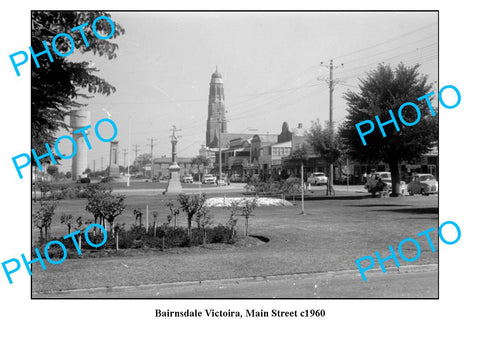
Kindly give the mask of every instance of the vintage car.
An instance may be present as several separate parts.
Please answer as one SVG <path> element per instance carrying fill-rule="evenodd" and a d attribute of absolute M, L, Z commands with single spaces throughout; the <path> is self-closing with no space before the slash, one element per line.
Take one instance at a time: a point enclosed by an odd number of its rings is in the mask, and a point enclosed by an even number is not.
<path fill-rule="evenodd" d="M 203 185 L 204 184 L 215 184 L 216 182 L 216 177 L 214 177 L 214 176 L 210 174 L 205 174 L 202 180 Z"/>
<path fill-rule="evenodd" d="M 190 175 L 186 175 L 185 177 L 184 175 L 183 182 L 186 183 L 193 183 L 193 177 Z"/>
<path fill-rule="evenodd" d="M 433 194 L 438 193 L 438 183 L 433 175 L 429 174 L 418 174 L 413 176 L 412 181 L 408 184 L 407 189 L 409 195 L 419 194 L 428 196 L 429 194 Z"/>
<path fill-rule="evenodd" d="M 367 182 L 365 185 L 365 190 L 366 188 L 369 193 L 373 193 L 376 192 L 377 184 L 377 183 L 381 177 L 383 183 L 384 181 L 387 185 L 389 193 L 392 189 L 392 184 L 391 173 L 389 172 L 374 172 L 373 174 L 368 177 Z"/>
<path fill-rule="evenodd" d="M 328 177 L 325 176 L 325 173 L 321 172 L 313 172 L 307 179 L 307 183 L 313 185 L 326 185 L 328 181 Z"/>

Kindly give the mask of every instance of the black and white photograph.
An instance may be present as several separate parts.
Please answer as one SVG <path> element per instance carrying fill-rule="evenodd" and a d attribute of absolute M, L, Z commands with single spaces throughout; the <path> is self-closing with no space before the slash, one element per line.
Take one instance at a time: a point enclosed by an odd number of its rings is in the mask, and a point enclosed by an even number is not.
<path fill-rule="evenodd" d="M 439 165 L 438 130 L 438 11 L 334 12 L 117 12 L 32 11 L 32 50 L 41 52 L 45 40 L 54 61 L 45 53 L 37 57 L 40 68 L 32 65 L 32 146 L 38 158 L 32 157 L 32 247 L 47 253 L 44 262 L 33 265 L 32 298 L 438 298 L 438 230 L 417 235 L 438 224 Z M 57 31 L 71 34 L 57 37 Z M 51 155 L 44 145 L 51 145 Z"/>
<path fill-rule="evenodd" d="M 477 17 L 476 6 L 461 2 L 411 1 L 396 3 L 373 0 L 363 2 L 265 1 L 222 2 L 218 0 L 122 3 L 108 0 L 67 3 L 56 0 L 28 1 L 0 4 L 0 77 L 3 110 L 0 155 L 1 166 L 0 311 L 3 338 L 51 338 L 232 339 L 362 338 L 375 339 L 436 338 L 469 339 L 475 334 L 477 295 L 476 251 L 479 238 L 476 191 L 478 116 L 476 106 Z"/>

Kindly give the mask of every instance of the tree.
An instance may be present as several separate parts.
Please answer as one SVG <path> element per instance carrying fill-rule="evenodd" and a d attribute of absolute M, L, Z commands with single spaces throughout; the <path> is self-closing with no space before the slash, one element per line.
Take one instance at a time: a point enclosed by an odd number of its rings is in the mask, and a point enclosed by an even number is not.
<path fill-rule="evenodd" d="M 53 203 L 47 202 L 41 202 L 40 208 L 38 212 L 33 215 L 33 222 L 34 226 L 40 230 L 40 243 L 44 242 L 43 241 L 43 231 L 45 231 L 45 238 L 47 242 L 49 239 L 49 229 L 51 225 L 53 217 L 55 213 L 56 203 L 52 202 Z"/>
<path fill-rule="evenodd" d="M 344 96 L 347 102 L 348 115 L 340 129 L 340 135 L 349 152 L 356 160 L 371 163 L 383 161 L 389 165 L 392 178 L 392 196 L 397 196 L 397 185 L 400 180 L 398 165 L 402 161 L 411 161 L 416 159 L 426 152 L 438 142 L 438 120 L 430 114 L 428 104 L 426 100 L 417 101 L 418 98 L 431 92 L 432 85 L 427 83 L 427 76 L 418 72 L 419 64 L 409 67 L 400 63 L 394 70 L 388 65 L 380 64 L 375 70 L 368 72 L 365 78 L 360 80 L 360 90 L 357 94 L 349 90 Z M 386 122 L 392 119 L 389 113 L 390 109 L 398 122 L 397 115 L 399 107 L 407 101 L 416 104 L 422 113 L 419 122 L 413 126 L 406 126 L 398 121 L 399 132 L 393 124 L 384 125 L 386 137 L 382 135 L 378 127 L 370 134 L 365 137 L 367 145 L 363 145 L 355 125 L 365 120 L 370 120 L 375 123 L 376 114 L 381 122 Z M 407 106 L 402 109 L 402 115 L 406 122 L 412 122 L 416 120 L 418 114 L 412 106 Z"/>
<path fill-rule="evenodd" d="M 104 222 L 102 219 L 102 213 L 101 208 L 103 197 L 111 193 L 111 189 L 108 189 L 98 184 L 90 185 L 90 184 L 86 187 L 85 191 L 87 198 L 87 204 L 85 210 L 93 214 L 94 219 L 94 223 L 99 223 L 104 226 Z"/>
<path fill-rule="evenodd" d="M 198 228 L 202 230 L 203 240 L 203 244 L 205 247 L 207 238 L 206 229 L 207 227 L 212 224 L 213 220 L 213 215 L 208 207 L 202 206 L 196 213 L 195 215 L 196 221 Z"/>
<path fill-rule="evenodd" d="M 173 218 L 174 221 L 174 226 L 176 229 L 177 225 L 177 216 L 179 215 L 180 211 L 178 207 L 175 207 L 174 203 L 170 201 L 166 203 L 166 205 L 169 209 L 170 213 L 167 216 L 169 226 Z"/>
<path fill-rule="evenodd" d="M 199 177 L 199 181 L 202 181 L 202 179 L 200 175 L 200 166 L 205 167 L 209 164 L 209 160 L 204 156 L 203 155 L 199 155 L 195 157 L 191 159 L 191 161 L 193 165 L 197 165 L 198 173 Z"/>
<path fill-rule="evenodd" d="M 153 219 L 153 236 L 155 239 L 156 235 L 156 231 L 158 218 L 158 213 L 157 211 L 153 211 L 152 213 L 154 221 Z"/>
<path fill-rule="evenodd" d="M 111 189 L 107 189 L 99 185 L 90 185 L 86 187 L 87 201 L 86 210 L 93 214 L 95 223 L 100 222 L 98 223 L 105 227 L 105 220 L 110 224 L 109 232 L 111 233 L 113 228 L 114 219 L 124 211 L 125 207 L 125 196 L 121 195 L 115 195 L 111 193 Z"/>
<path fill-rule="evenodd" d="M 137 226 L 141 226 L 142 224 L 142 216 L 143 214 L 140 208 L 132 210 L 135 217 L 135 223 Z"/>
<path fill-rule="evenodd" d="M 39 155 L 46 152 L 45 143 L 52 145 L 55 140 L 55 135 L 59 130 L 68 128 L 64 118 L 71 110 L 82 106 L 76 98 L 91 98 L 91 94 L 99 93 L 105 95 L 109 95 L 115 91 L 115 87 L 94 73 L 100 71 L 87 61 L 75 62 L 51 52 L 55 62 L 51 62 L 47 56 L 38 57 L 39 69 L 32 63 L 31 79 L 32 119 L 31 127 L 32 133 L 32 146 Z M 93 20 L 99 16 L 111 16 L 104 12 L 43 11 L 32 11 L 32 50 L 38 52 L 45 50 L 43 43 L 45 41 L 50 51 L 54 51 L 51 44 L 55 36 L 59 33 L 68 32 L 74 40 L 75 46 L 74 54 L 91 52 L 95 55 L 104 56 L 110 60 L 117 57 L 118 45 L 109 41 L 126 31 L 116 22 L 113 38 L 106 40 L 98 39 L 94 34 L 92 28 Z M 111 32 L 110 24 L 105 20 L 99 20 L 96 26 L 98 33 L 105 36 Z M 69 40 L 60 38 L 56 42 L 57 49 L 62 53 L 68 52 L 71 48 Z M 90 24 L 82 29 L 89 44 L 88 48 L 84 42 L 80 32 L 71 32 L 71 29 L 85 23 Z"/>
<path fill-rule="evenodd" d="M 322 127 L 318 119 L 312 122 L 312 125 L 307 133 L 307 139 L 309 143 L 313 148 L 315 153 L 322 157 L 328 163 L 327 177 L 328 175 L 327 193 L 332 194 L 333 192 L 333 173 L 330 173 L 330 165 L 336 163 L 342 153 L 341 148 L 341 140 L 338 133 L 335 133 L 332 126 L 326 129 Z"/>
<path fill-rule="evenodd" d="M 125 207 L 124 199 L 125 201 L 125 196 L 121 195 L 114 195 L 110 193 L 104 196 L 102 201 L 100 210 L 103 217 L 109 224 L 109 230 L 111 234 L 114 226 L 114 219 L 118 216 L 124 211 Z"/>
<path fill-rule="evenodd" d="M 242 207 L 242 214 L 245 218 L 246 222 L 245 224 L 244 235 L 245 237 L 248 236 L 249 219 L 253 213 L 253 212 L 257 206 L 257 198 L 252 199 L 254 200 L 244 199 Z"/>
<path fill-rule="evenodd" d="M 237 226 L 237 220 L 238 222 L 237 214 L 240 208 L 238 201 L 232 200 L 230 205 L 229 218 L 227 221 L 226 226 L 231 229 L 231 239 L 233 240 L 235 237 L 235 229 Z"/>
<path fill-rule="evenodd" d="M 70 214 L 68 214 L 62 213 L 60 220 L 60 222 L 66 225 L 68 230 L 68 234 L 72 233 L 71 232 L 71 230 L 73 223 L 73 216 Z"/>
<path fill-rule="evenodd" d="M 181 208 L 187 215 L 188 231 L 187 233 L 189 238 L 191 236 L 191 232 L 192 220 L 196 213 L 202 208 L 206 198 L 205 194 L 197 195 L 199 194 L 194 194 L 188 195 L 184 194 L 180 194 L 178 198 L 178 202 L 180 203 Z"/>
<path fill-rule="evenodd" d="M 59 171 L 58 166 L 53 165 L 49 165 L 46 170 L 49 175 L 53 178 L 57 178 L 55 177 L 57 176 Z"/>
<path fill-rule="evenodd" d="M 307 161 L 308 157 L 308 152 L 307 148 L 305 144 L 302 144 L 301 146 L 293 151 L 291 155 L 291 158 L 300 162 L 300 168 L 301 178 L 300 182 L 301 186 L 301 213 L 305 215 L 304 202 L 304 163 Z"/>

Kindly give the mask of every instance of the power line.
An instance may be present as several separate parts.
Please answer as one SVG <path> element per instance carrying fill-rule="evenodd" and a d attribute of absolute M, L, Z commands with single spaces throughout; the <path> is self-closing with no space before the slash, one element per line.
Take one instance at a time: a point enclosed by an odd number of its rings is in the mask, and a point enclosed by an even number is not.
<path fill-rule="evenodd" d="M 426 28 L 439 24 L 435 22 L 426 25 L 414 30 L 405 33 L 386 40 L 370 46 L 342 55 L 334 57 L 334 59 L 338 59 L 355 54 L 361 52 L 380 46 L 388 43 L 392 41 L 397 40 L 425 29 Z"/>

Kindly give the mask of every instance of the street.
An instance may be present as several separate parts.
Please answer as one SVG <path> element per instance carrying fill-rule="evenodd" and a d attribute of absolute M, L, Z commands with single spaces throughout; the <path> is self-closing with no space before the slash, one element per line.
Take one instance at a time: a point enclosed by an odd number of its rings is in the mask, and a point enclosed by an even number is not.
<path fill-rule="evenodd" d="M 39 293 L 34 293 L 32 298 L 196 298 L 259 298 L 438 298 L 438 265 L 408 266 L 397 268 L 389 268 L 385 274 L 378 270 L 369 272 L 367 282 L 363 282 L 357 270 L 348 270 L 336 272 L 261 277 L 224 280 L 215 280 L 169 284 L 154 284 L 137 286 L 100 288 L 69 290 L 61 292 Z"/>

